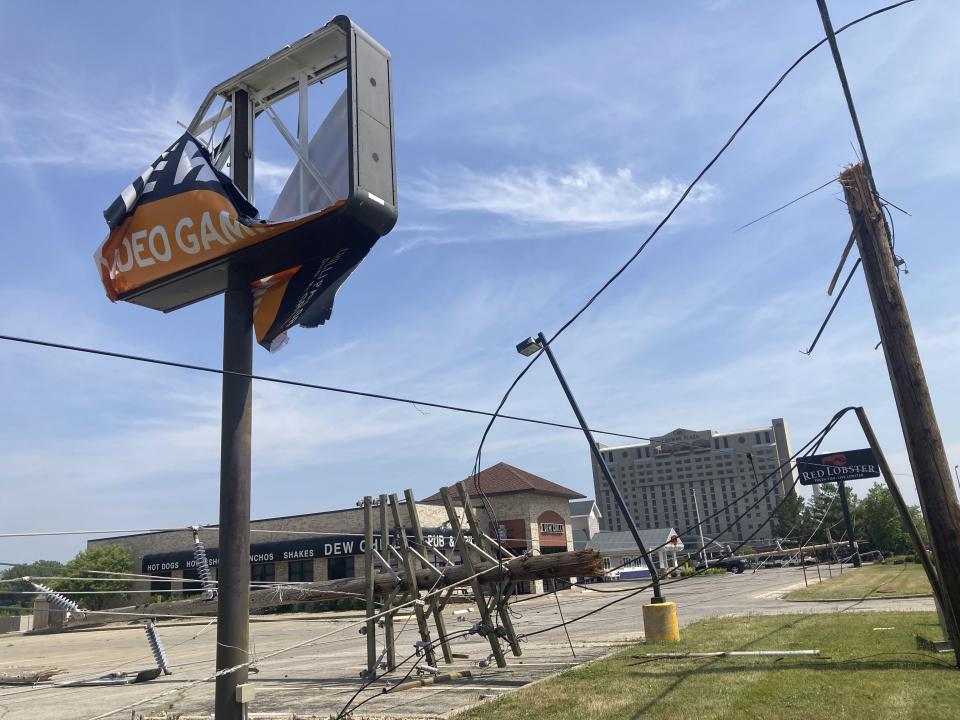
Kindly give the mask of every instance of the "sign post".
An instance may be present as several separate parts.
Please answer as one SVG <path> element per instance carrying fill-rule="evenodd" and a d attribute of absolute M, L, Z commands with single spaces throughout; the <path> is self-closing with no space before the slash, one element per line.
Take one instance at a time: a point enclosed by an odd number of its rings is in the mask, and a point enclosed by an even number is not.
<path fill-rule="evenodd" d="M 337 291 L 381 237 L 392 229 L 397 219 L 390 53 L 343 15 L 212 88 L 185 132 L 116 198 L 104 214 L 111 231 L 94 256 L 108 298 L 169 312 L 224 292 L 222 415 L 221 434 L 218 641 L 215 709 L 217 720 L 241 720 L 245 711 L 235 692 L 247 680 L 248 646 L 252 398 L 252 350 L 254 340 L 271 351 L 284 345 L 288 328 L 315 327 L 329 320 Z M 260 115 L 270 118 L 299 161 L 266 221 L 252 203 L 255 118 Z M 307 131 L 308 88 L 340 75 L 344 88 L 312 138 Z M 298 131 L 295 139 L 273 106 L 298 94 Z M 230 159 L 230 178 L 221 170 Z"/>
<path fill-rule="evenodd" d="M 228 269 L 228 287 L 224 296 L 223 368 L 244 375 L 224 374 L 222 388 L 222 405 L 218 587 L 220 599 L 218 609 L 216 669 L 239 668 L 216 678 L 215 703 L 216 717 L 231 720 L 242 720 L 244 706 L 237 701 L 236 688 L 247 682 L 249 627 L 251 463 L 252 397 L 253 305 L 250 280 L 244 267 L 232 264 Z M 233 154 L 231 163 L 234 184 L 248 198 L 252 189 L 252 107 L 246 92 L 241 90 L 233 95 Z"/>

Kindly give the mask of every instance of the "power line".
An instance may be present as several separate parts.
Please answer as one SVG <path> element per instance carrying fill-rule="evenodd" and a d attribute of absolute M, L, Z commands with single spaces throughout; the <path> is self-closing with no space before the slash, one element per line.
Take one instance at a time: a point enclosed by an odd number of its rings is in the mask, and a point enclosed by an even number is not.
<path fill-rule="evenodd" d="M 311 644 L 351 628 L 360 626 L 376 620 L 399 609 L 413 605 L 436 594 L 441 593 L 462 585 L 490 571 L 491 567 L 486 569 L 462 580 L 421 596 L 420 600 L 414 599 L 393 606 L 390 610 L 386 610 L 372 616 L 345 625 L 322 635 L 307 639 L 277 650 L 268 653 L 259 658 L 260 662 Z M 251 660 L 231 667 L 222 668 L 212 675 L 166 690 L 158 694 L 106 712 L 89 719 L 90 720 L 100 720 L 171 694 L 182 692 L 202 683 L 209 682 L 222 675 L 230 674 L 249 666 L 255 662 Z M 99 611 L 109 614 L 111 611 Z"/>
<path fill-rule="evenodd" d="M 771 87 L 753 107 L 717 152 L 687 187 L 662 220 L 658 223 L 639 247 L 615 273 L 609 277 L 581 308 L 574 313 L 548 340 L 548 344 L 553 342 L 571 325 L 630 267 L 669 220 L 694 188 L 725 152 L 747 124 L 794 69 L 817 49 L 829 40 L 825 37 L 802 53 L 779 77 Z M 475 483 L 483 447 L 493 425 L 498 417 L 506 417 L 499 414 L 517 384 L 543 353 L 542 349 L 533 355 L 505 392 L 483 433 L 477 450 L 473 474 Z M 835 31 L 838 34 L 868 19 L 916 0 L 901 0 L 901 1 L 874 11 L 850 22 Z"/>
<path fill-rule="evenodd" d="M 719 150 L 687 187 L 680 197 L 637 250 L 600 288 L 550 339 L 550 343 L 558 337 L 590 307 L 593 303 L 636 259 L 673 215 L 693 189 L 724 153 L 755 114 L 795 68 L 812 53 L 822 45 L 830 41 L 830 37 L 825 37 L 807 50 L 791 65 L 782 74 L 756 105 L 751 110 Z M 838 34 L 867 19 L 909 3 L 916 0 L 900 0 L 902 1 L 877 10 L 848 23 L 830 34 Z"/>
<path fill-rule="evenodd" d="M 809 448 L 815 448 L 811 452 L 815 450 L 826 436 L 846 413 L 855 408 L 847 407 L 838 412 L 805 444 L 777 467 L 738 496 L 733 498 L 713 513 L 705 517 L 698 523 L 680 532 L 681 536 L 695 531 L 712 519 L 716 517 L 760 487 L 769 479 L 780 473 Z M 737 517 L 720 530 L 720 534 L 727 532 L 766 498 L 777 487 L 775 482 Z M 774 509 L 769 513 L 767 520 L 759 524 L 755 532 L 745 541 L 739 545 L 738 549 L 754 538 L 760 530 L 772 520 L 777 511 L 787 500 L 798 482 L 794 480 Z M 580 583 L 570 583 L 597 592 L 625 592 L 628 590 L 597 590 Z M 651 554 L 670 544 L 670 540 L 648 550 Z M 523 602 L 550 594 L 545 592 L 538 595 L 526 597 L 515 602 Z M 631 562 L 632 558 L 626 560 L 612 570 L 618 569 Z M 691 553 L 686 553 L 689 560 Z M 651 586 L 647 585 L 642 590 Z"/>
<path fill-rule="evenodd" d="M 834 312 L 838 306 L 857 269 L 861 266 L 862 259 L 858 257 L 852 267 L 848 275 L 816 334 L 816 336 L 807 350 L 800 350 L 801 354 L 810 355 L 813 351 L 826 328 Z"/>
<path fill-rule="evenodd" d="M 226 376 L 232 376 L 290 386 L 412 405 L 420 405 L 433 408 L 483 416 L 493 416 L 492 412 L 467 407 L 371 392 L 262 375 L 228 370 L 221 368 L 211 367 L 156 358 L 30 338 L 0 334 L 0 340 L 24 344 L 133 361 Z M 572 430 L 583 431 L 579 426 L 526 417 L 509 415 L 498 415 L 504 419 Z M 600 430 L 591 430 L 597 434 L 650 442 L 651 438 L 637 435 Z"/>
<path fill-rule="evenodd" d="M 830 180 L 815 188 L 801 195 L 773 210 L 737 228 L 732 232 L 736 233 L 777 213 L 801 200 L 826 187 L 837 181 L 837 178 L 831 178 Z"/>

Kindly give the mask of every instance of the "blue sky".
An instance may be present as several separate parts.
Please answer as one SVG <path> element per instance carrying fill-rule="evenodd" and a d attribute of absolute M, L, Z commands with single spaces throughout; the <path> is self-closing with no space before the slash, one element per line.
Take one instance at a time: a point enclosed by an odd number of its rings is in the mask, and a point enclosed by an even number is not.
<path fill-rule="evenodd" d="M 529 3 L 345 3 L 197 4 L 3 4 L 0 42 L 0 188 L 3 196 L 6 264 L 0 332 L 213 365 L 220 362 L 222 302 L 217 299 L 167 315 L 105 300 L 91 255 L 106 233 L 101 210 L 175 138 L 211 86 L 344 12 L 393 52 L 400 220 L 339 293 L 332 320 L 317 330 L 294 330 L 289 345 L 275 356 L 256 349 L 258 373 L 491 409 L 522 363 L 513 346 L 526 335 L 555 330 L 636 247 L 674 199 L 785 67 L 823 35 L 815 4 L 729 1 L 674 3 Z M 736 227 L 829 179 L 854 158 L 852 130 L 829 53 L 822 47 L 784 83 L 639 261 L 557 342 L 555 350 L 592 426 L 651 436 L 680 427 L 729 431 L 786 418 L 799 447 L 842 405 L 864 404 L 898 473 L 909 469 L 864 281 L 857 276 L 814 355 L 802 356 L 830 303 L 825 291 L 851 227 L 836 184 L 740 233 Z M 220 383 L 216 377 L 5 343 L 0 347 L 2 532 L 183 526 L 217 519 Z M 923 0 L 861 24 L 840 39 L 881 194 L 912 213 L 895 216 L 898 251 L 910 264 L 903 282 L 951 465 L 960 461 L 958 254 L 951 215 L 960 164 L 957 52 L 960 10 L 951 3 Z M 413 489 L 422 496 L 469 473 L 484 422 L 476 417 L 258 383 L 255 390 L 253 516 L 292 514 L 350 506 L 362 495 Z M 576 432 L 498 422 L 484 451 L 489 464 L 502 460 L 592 495 L 588 450 Z M 573 418 L 547 363 L 539 363 L 515 391 L 506 411 L 569 422 Z M 293 159 L 261 120 L 256 204 L 266 215 Z M 0 541 L 0 560 L 66 559 L 83 546 L 80 538 Z M 850 420 L 823 449 L 844 449 L 865 444 Z M 834 2 L 836 26 L 882 5 Z M 900 476 L 907 496 L 916 496 L 909 474 Z"/>

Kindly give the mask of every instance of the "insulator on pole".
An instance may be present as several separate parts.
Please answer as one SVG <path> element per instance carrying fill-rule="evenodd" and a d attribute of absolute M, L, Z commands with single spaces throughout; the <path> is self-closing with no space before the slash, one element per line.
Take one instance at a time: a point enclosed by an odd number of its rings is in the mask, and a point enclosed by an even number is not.
<path fill-rule="evenodd" d="M 79 619 L 84 618 L 86 613 L 73 601 L 42 584 L 31 581 L 31 584 L 40 592 L 45 594 L 47 602 L 67 614 L 65 620 L 69 620 L 73 614 Z"/>
<path fill-rule="evenodd" d="M 203 593 L 200 599 L 207 600 L 213 599 L 216 594 L 216 587 L 210 576 L 209 564 L 204 545 L 199 536 L 199 526 L 192 526 L 194 541 L 193 553 L 198 575 L 203 587 Z"/>
<path fill-rule="evenodd" d="M 168 661 L 161 641 L 154 624 L 151 620 L 147 620 L 144 627 L 148 642 L 156 663 L 166 676 L 173 673 L 168 667 Z"/>

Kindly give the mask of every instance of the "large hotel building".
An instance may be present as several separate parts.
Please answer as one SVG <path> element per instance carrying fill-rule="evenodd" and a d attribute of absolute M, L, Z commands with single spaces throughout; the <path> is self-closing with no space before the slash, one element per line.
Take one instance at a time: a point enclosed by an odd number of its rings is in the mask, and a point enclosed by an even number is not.
<path fill-rule="evenodd" d="M 735 543 L 744 541 L 760 528 L 753 541 L 762 542 L 773 537 L 772 523 L 766 522 L 788 487 L 792 489 L 795 470 L 790 463 L 777 470 L 792 454 L 786 424 L 783 419 L 774 419 L 769 427 L 725 433 L 679 429 L 640 445 L 608 446 L 599 444 L 603 456 L 634 520 L 641 529 L 676 527 L 687 547 L 700 547 L 700 531 L 695 528 L 697 516 L 706 521 L 701 529 L 706 542 Z M 627 530 L 627 526 L 608 489 L 594 459 L 593 466 L 595 496 L 602 518 L 602 530 Z M 772 488 L 772 492 L 761 500 L 762 493 Z M 748 507 L 758 500 L 759 504 L 747 512 Z"/>

